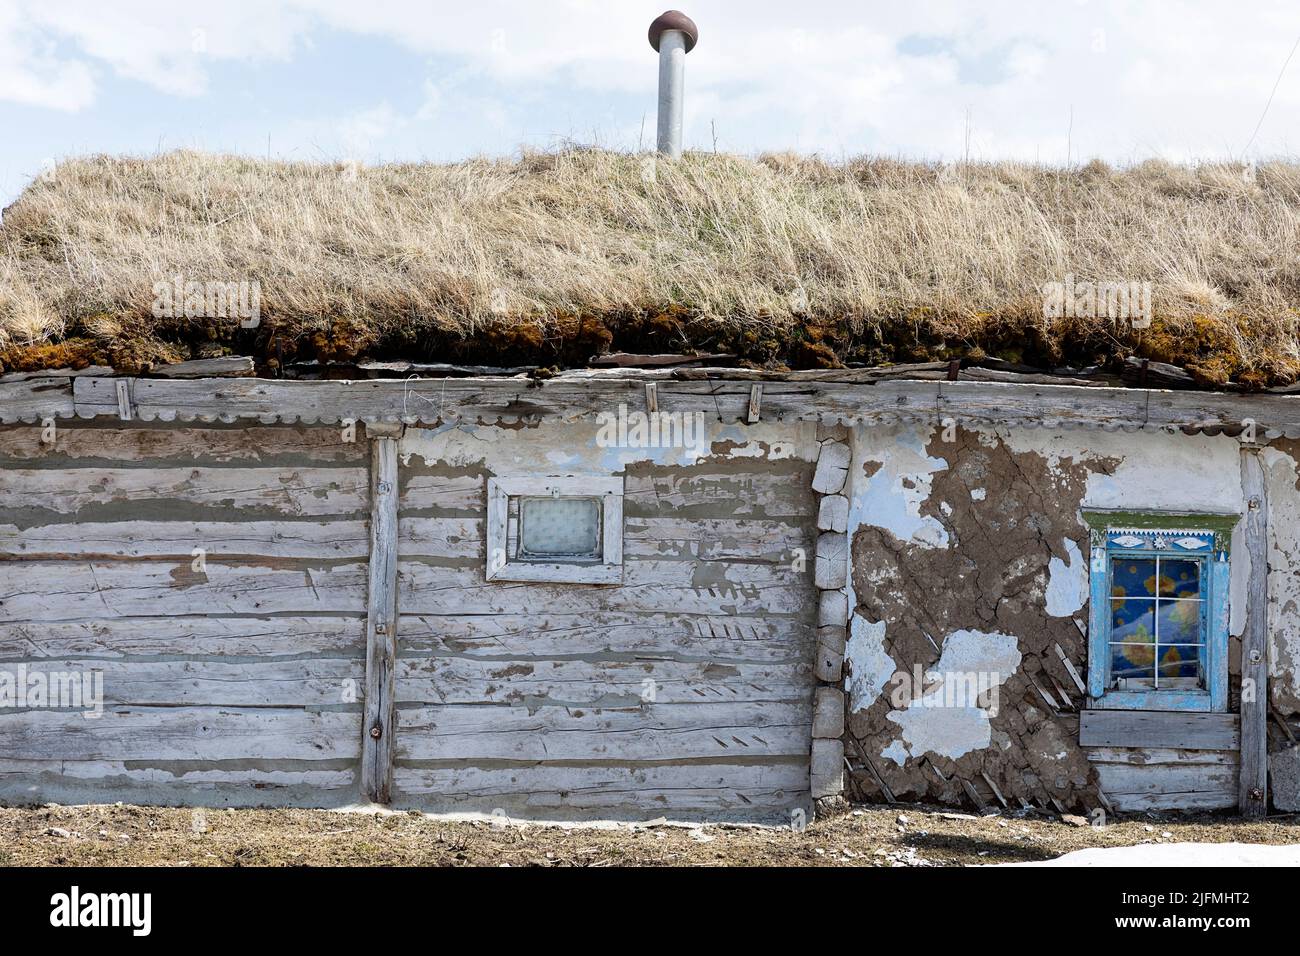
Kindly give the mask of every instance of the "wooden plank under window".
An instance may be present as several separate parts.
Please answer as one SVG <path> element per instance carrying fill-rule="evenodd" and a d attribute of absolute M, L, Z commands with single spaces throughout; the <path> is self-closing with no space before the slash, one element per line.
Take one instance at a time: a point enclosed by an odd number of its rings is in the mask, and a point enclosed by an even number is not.
<path fill-rule="evenodd" d="M 1088 710 L 1080 714 L 1080 745 L 1087 747 L 1147 747 L 1195 750 L 1237 750 L 1239 746 L 1239 716 L 1234 714 L 1109 710 Z"/>

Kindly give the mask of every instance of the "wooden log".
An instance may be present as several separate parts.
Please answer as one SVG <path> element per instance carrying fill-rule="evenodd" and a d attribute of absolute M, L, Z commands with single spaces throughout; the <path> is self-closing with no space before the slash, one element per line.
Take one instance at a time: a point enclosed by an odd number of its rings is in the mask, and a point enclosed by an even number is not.
<path fill-rule="evenodd" d="M 307 563 L 288 567 L 242 563 L 227 565 L 208 560 L 205 571 L 194 572 L 191 558 L 177 561 L 29 561 L 5 562 L 0 577 L 0 621 L 70 621 L 110 617 L 156 617 L 177 615 L 300 614 L 365 611 L 366 566 L 363 562 L 316 568 Z"/>
<path fill-rule="evenodd" d="M 815 638 L 810 623 L 776 616 L 741 617 L 725 614 L 646 613 L 637 610 L 565 613 L 544 610 L 539 614 L 517 613 L 422 615 L 402 614 L 399 632 L 402 636 L 399 651 L 404 656 L 456 656 L 495 658 L 506 660 L 559 658 L 575 654 L 623 656 L 654 660 L 703 659 L 724 665 L 739 662 L 779 662 L 793 666 L 807 661 Z"/>
<path fill-rule="evenodd" d="M 1238 769 L 1232 766 L 1161 764 L 1143 765 L 1094 763 L 1100 787 L 1116 810 L 1137 811 L 1160 809 L 1220 809 L 1235 806 L 1238 784 Z"/>
<path fill-rule="evenodd" d="M 94 670 L 102 674 L 102 701 L 105 706 L 307 707 L 335 707 L 358 702 L 364 682 L 364 663 L 359 655 L 354 658 L 314 658 L 231 663 L 219 660 L 113 660 L 44 658 L 21 663 L 27 676 L 57 672 L 88 674 Z M 5 668 L 11 671 L 19 665 L 8 663 Z"/>
<path fill-rule="evenodd" d="M 848 544 L 847 535 L 843 533 L 825 532 L 818 536 L 817 543 L 814 581 L 818 589 L 833 590 L 845 587 L 847 583 L 848 565 Z"/>
<path fill-rule="evenodd" d="M 365 520 L 338 519 L 329 521 L 105 521 L 66 522 L 22 527 L 0 524 L 0 557 L 38 558 L 44 560 L 76 558 L 172 558 L 189 562 L 197 549 L 202 549 L 206 560 L 226 560 L 251 557 L 331 560 L 368 558 L 369 534 Z"/>
<path fill-rule="evenodd" d="M 396 658 L 397 606 L 397 439 L 384 437 L 372 441 L 371 502 L 371 547 L 367 596 L 367 624 L 366 688 L 361 773 L 362 793 L 368 800 L 382 804 L 390 802 L 393 748 L 397 732 L 394 680 Z"/>
<path fill-rule="evenodd" d="M 845 532 L 847 528 L 848 510 L 848 499 L 841 495 L 825 495 L 820 499 L 817 525 L 818 529 L 824 531 Z"/>
<path fill-rule="evenodd" d="M 741 561 L 791 565 L 796 548 L 811 552 L 813 543 L 809 531 L 797 524 L 757 519 L 728 519 L 648 517 L 625 519 L 623 543 L 625 559 L 650 558 L 708 561 Z M 399 527 L 399 558 L 463 559 L 483 563 L 486 557 L 486 522 L 478 517 L 411 517 L 403 515 Z"/>
<path fill-rule="evenodd" d="M 814 674 L 818 679 L 827 683 L 838 683 L 841 679 L 846 647 L 846 629 L 844 625 L 818 627 L 816 654 L 814 662 Z"/>
<path fill-rule="evenodd" d="M 1240 744 L 1239 719 L 1236 714 L 1107 710 L 1084 710 L 1079 715 L 1080 726 L 1079 737 L 1080 745 L 1086 747 L 1147 747 L 1192 750 L 1237 750 Z"/>
<path fill-rule="evenodd" d="M 816 469 L 812 481 L 812 489 L 822 495 L 834 495 L 839 493 L 845 486 L 851 455 L 850 446 L 841 442 L 832 441 L 821 444 Z"/>
<path fill-rule="evenodd" d="M 818 617 L 817 622 L 819 626 L 825 626 L 844 627 L 847 623 L 849 615 L 847 594 L 840 590 L 823 590 L 819 592 L 818 605 Z"/>
<path fill-rule="evenodd" d="M 149 370 L 149 375 L 171 379 L 219 377 L 234 377 L 251 376 L 254 372 L 254 359 L 246 356 L 225 356 L 213 358 L 192 360 L 166 365 L 157 366 Z"/>
<path fill-rule="evenodd" d="M 936 422 L 943 418 L 1007 425 L 1038 424 L 1119 427 L 1184 427 L 1206 424 L 1238 426 L 1247 418 L 1263 429 L 1300 429 L 1300 401 L 1297 396 L 986 382 L 878 381 L 873 384 L 784 375 L 775 380 L 764 379 L 764 411 L 771 419 L 804 420 L 827 418 L 844 421 L 909 420 Z M 640 408 L 646 377 L 624 370 L 614 373 L 567 374 L 542 383 L 517 379 L 427 379 L 416 382 L 374 380 L 312 382 L 256 379 L 138 380 L 133 398 L 142 419 L 185 417 L 336 422 L 344 419 L 435 422 L 442 419 L 491 423 L 502 420 L 588 419 L 621 403 Z M 737 373 L 728 379 L 674 382 L 659 394 L 660 411 L 705 412 L 731 422 L 745 422 L 749 403 L 749 380 Z M 73 379 L 73 406 L 79 416 L 117 415 L 116 379 L 85 376 Z M 31 414 L 67 405 L 53 396 L 47 404 L 29 403 Z"/>
<path fill-rule="evenodd" d="M 838 796 L 844 791 L 844 744 L 842 739 L 815 738 L 812 742 L 810 765 L 810 790 L 813 800 Z"/>
<path fill-rule="evenodd" d="M 777 565 L 717 562 L 702 569 L 699 562 L 641 559 L 625 563 L 622 585 L 614 588 L 586 585 L 484 581 L 482 567 L 450 567 L 405 560 L 398 569 L 398 588 L 403 614 L 563 614 L 632 611 L 718 615 L 811 615 L 808 574 Z"/>
<path fill-rule="evenodd" d="M 741 662 L 654 660 L 619 661 L 584 655 L 581 659 L 549 660 L 534 658 L 466 658 L 414 657 L 404 649 L 396 664 L 395 698 L 399 704 L 518 704 L 528 706 L 571 706 L 634 707 L 645 704 L 711 703 L 752 701 L 806 702 L 812 685 L 811 665 L 805 662 Z"/>
<path fill-rule="evenodd" d="M 1242 689 L 1240 708 L 1241 765 L 1238 806 L 1241 814 L 1247 817 L 1263 817 L 1268 807 L 1267 779 L 1268 656 L 1268 507 L 1267 488 L 1259 448 L 1243 445 L 1241 453 L 1241 473 L 1243 493 L 1247 504 L 1244 526 L 1244 540 L 1250 568 L 1246 591 L 1245 627 L 1241 639 L 1241 667 Z"/>
<path fill-rule="evenodd" d="M 363 469 L 368 463 L 364 434 L 352 442 L 345 441 L 343 430 L 337 427 L 273 426 L 249 425 L 221 428 L 168 427 L 164 428 L 114 427 L 58 422 L 53 444 L 43 442 L 44 430 L 41 426 L 22 426 L 0 429 L 0 459 L 65 463 L 71 467 L 86 464 L 175 467 L 178 460 L 187 465 L 205 466 L 235 463 L 259 466 L 352 465 Z"/>
<path fill-rule="evenodd" d="M 479 761 L 496 760 L 554 761 L 599 759 L 610 761 L 714 759 L 731 758 L 743 760 L 770 757 L 806 757 L 811 739 L 811 701 L 796 702 L 662 703 L 630 708 L 596 708 L 458 705 L 402 709 L 402 731 L 396 741 L 396 758 L 400 761 L 453 760 Z"/>
<path fill-rule="evenodd" d="M 67 378 L 32 378 L 24 380 L 0 382 L 0 422 L 6 423 L 39 421 L 47 417 L 71 418 L 75 411 L 72 380 Z"/>
<path fill-rule="evenodd" d="M 360 713 L 355 711 L 311 711 L 297 708 L 161 707 L 121 707 L 106 709 L 100 718 L 87 718 L 78 712 L 33 709 L 21 711 L 0 709 L 0 761 L 31 759 L 72 761 L 87 760 L 175 761 L 258 760 L 304 761 L 355 760 L 360 756 Z"/>
<path fill-rule="evenodd" d="M 112 505 L 119 513 L 124 503 L 184 503 L 212 509 L 242 508 L 248 515 L 279 516 L 364 515 L 368 506 L 364 468 L 245 468 L 239 467 L 101 468 L 93 467 L 69 469 L 0 469 L 0 512 L 38 509 L 56 514 L 77 514 L 95 506 Z"/>
<path fill-rule="evenodd" d="M 1226 766 L 1239 766 L 1241 756 L 1235 751 L 1181 750 L 1173 748 L 1121 748 L 1095 747 L 1086 749 L 1085 753 L 1089 761 L 1095 763 L 1119 763 L 1145 766 L 1160 764 L 1183 764 Z"/>
<path fill-rule="evenodd" d="M 360 616 L 283 617 L 219 617 L 203 614 L 189 617 L 96 617 L 79 620 L 0 623 L 0 661 L 13 662 L 58 658 L 87 661 L 169 657 L 199 661 L 216 658 L 264 661 L 308 655 L 363 660 L 365 653 L 364 624 Z"/>
<path fill-rule="evenodd" d="M 409 766 L 399 760 L 394 773 L 394 793 L 403 802 L 426 796 L 435 810 L 489 812 L 496 809 L 522 814 L 544 814 L 551 818 L 593 811 L 606 816 L 621 811 L 713 813 L 739 813 L 749 817 L 756 810 L 775 810 L 783 816 L 807 800 L 809 781 L 808 760 L 783 758 L 768 760 L 755 759 L 753 764 L 690 762 L 667 764 L 645 763 L 574 765 L 492 765 Z"/>
<path fill-rule="evenodd" d="M 839 739 L 844 732 L 845 710 L 844 693 L 833 687 L 819 686 L 814 689 L 814 701 L 812 734 L 814 738 Z"/>

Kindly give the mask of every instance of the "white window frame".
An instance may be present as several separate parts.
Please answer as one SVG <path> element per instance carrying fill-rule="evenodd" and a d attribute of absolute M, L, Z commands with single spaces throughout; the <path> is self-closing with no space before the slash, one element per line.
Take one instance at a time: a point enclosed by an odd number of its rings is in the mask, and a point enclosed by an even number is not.
<path fill-rule="evenodd" d="M 487 485 L 487 555 L 486 576 L 488 581 L 505 581 L 617 585 L 623 582 L 623 503 L 624 483 L 622 477 L 506 477 L 488 478 Z M 511 557 L 508 550 L 509 499 L 521 497 L 580 497 L 601 499 L 601 561 L 574 561 L 545 562 Z"/>

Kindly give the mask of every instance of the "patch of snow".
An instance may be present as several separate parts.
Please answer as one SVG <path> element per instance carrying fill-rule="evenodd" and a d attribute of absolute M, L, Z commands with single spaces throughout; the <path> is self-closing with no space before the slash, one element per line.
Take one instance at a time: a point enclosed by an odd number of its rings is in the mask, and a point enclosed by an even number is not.
<path fill-rule="evenodd" d="M 1235 843 L 1181 843 L 1147 844 L 1125 847 L 1093 848 L 1071 852 L 1052 860 L 998 865 L 1005 866 L 1108 867 L 1140 867 L 1163 866 L 1186 867 L 1300 867 L 1300 845 L 1281 846 Z"/>

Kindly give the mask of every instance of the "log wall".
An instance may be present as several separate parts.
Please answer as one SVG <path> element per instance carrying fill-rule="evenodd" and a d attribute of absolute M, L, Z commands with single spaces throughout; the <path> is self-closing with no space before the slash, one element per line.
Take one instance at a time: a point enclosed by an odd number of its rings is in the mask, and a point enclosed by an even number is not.
<path fill-rule="evenodd" d="M 624 579 L 621 586 L 484 582 L 486 465 L 449 466 L 405 456 L 400 481 L 398 599 L 400 618 L 396 696 L 398 711 L 393 800 L 436 810 L 494 812 L 540 817 L 674 815 L 781 819 L 808 806 L 815 615 L 812 575 L 816 516 L 809 461 L 756 459 L 708 460 L 691 466 L 633 465 L 625 469 Z"/>
<path fill-rule="evenodd" d="M 340 428 L 88 425 L 59 425 L 52 445 L 42 441 L 42 427 L 0 428 L 0 672 L 102 674 L 103 714 L 89 719 L 77 710 L 14 706 L 0 708 L 0 797 L 9 800 L 116 800 L 210 804 L 334 805 L 355 800 L 364 678 L 369 449 L 364 434 L 347 444 Z"/>

